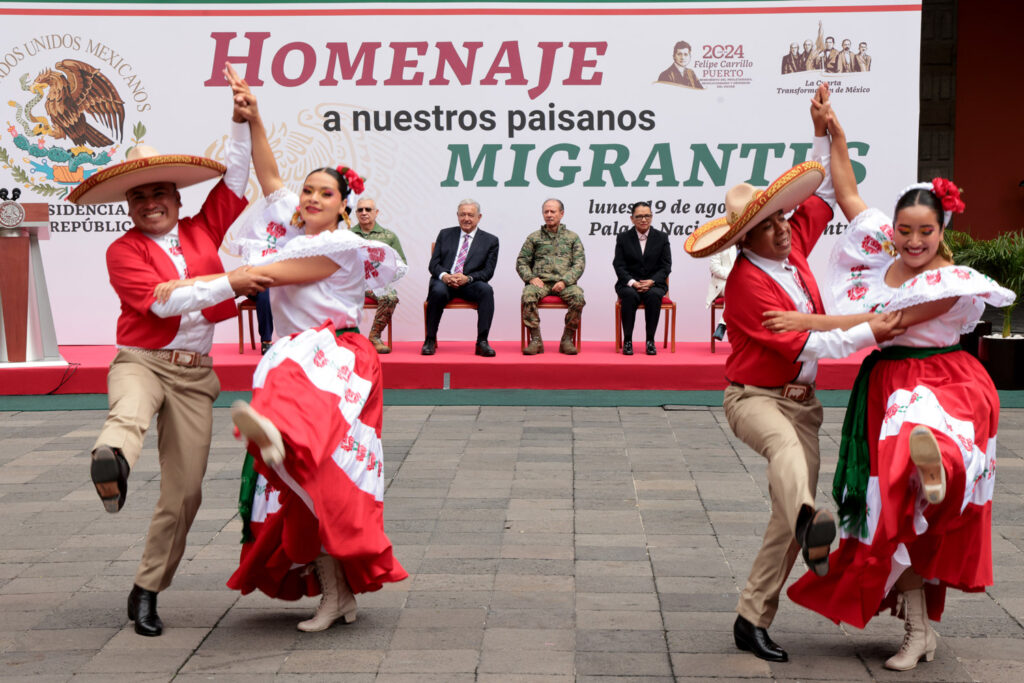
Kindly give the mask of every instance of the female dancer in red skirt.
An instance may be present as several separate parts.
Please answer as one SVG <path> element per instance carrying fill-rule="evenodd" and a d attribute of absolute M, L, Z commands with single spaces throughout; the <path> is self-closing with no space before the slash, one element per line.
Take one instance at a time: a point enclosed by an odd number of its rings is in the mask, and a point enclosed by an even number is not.
<path fill-rule="evenodd" d="M 225 72 L 236 93 L 236 108 L 250 121 L 254 139 L 253 160 L 265 197 L 253 206 L 239 243 L 245 262 L 274 279 L 271 304 L 279 339 L 262 358 L 253 377 L 253 403 L 235 402 L 231 417 L 255 458 L 248 456 L 240 503 L 245 531 L 239 567 L 227 584 L 245 594 L 257 588 L 272 597 L 292 600 L 323 593 L 316 616 L 297 625 L 301 631 L 323 631 L 339 618 L 351 623 L 357 614 L 354 593 L 378 590 L 384 584 L 408 577 L 394 556 L 383 526 L 382 381 L 377 351 L 355 328 L 362 311 L 365 291 L 385 287 L 405 273 L 406 266 L 392 248 L 364 240 L 338 224 L 347 216 L 345 197 L 362 191 L 362 181 L 350 168 L 320 168 L 307 175 L 299 196 L 284 188 L 251 92 L 230 68 Z M 189 281 L 177 281 L 158 286 L 158 298 Z"/>
<path fill-rule="evenodd" d="M 877 209 L 869 209 L 858 194 L 843 131 L 832 114 L 829 127 L 832 138 L 832 171 L 838 202 L 851 223 L 830 257 L 830 288 L 835 316 L 808 316 L 768 312 L 765 325 L 771 329 L 824 329 L 847 325 L 867 313 L 902 311 L 905 332 L 866 358 L 850 398 L 833 489 L 841 522 L 841 542 L 830 558 L 830 572 L 823 578 L 808 572 L 787 591 L 792 600 L 836 621 L 861 628 L 885 607 L 903 610 L 905 635 L 901 649 L 884 663 L 887 668 L 904 671 L 933 658 L 937 640 L 928 620 L 940 621 L 947 587 L 979 592 L 992 583 L 991 512 L 999 405 L 998 395 L 985 369 L 957 345 L 960 333 L 974 328 L 987 303 L 1001 307 L 1013 302 L 1014 294 L 973 269 L 955 265 L 941 239 L 952 212 L 964 209 L 957 187 L 945 179 L 913 185 L 900 193 L 893 220 Z"/>

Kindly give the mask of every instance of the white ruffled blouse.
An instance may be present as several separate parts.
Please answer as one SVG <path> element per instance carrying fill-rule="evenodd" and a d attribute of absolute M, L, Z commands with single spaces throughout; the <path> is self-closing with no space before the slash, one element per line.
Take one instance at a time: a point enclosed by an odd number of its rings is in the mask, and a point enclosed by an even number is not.
<path fill-rule="evenodd" d="M 306 284 L 280 286 L 271 288 L 271 304 L 275 330 L 281 336 L 293 334 L 331 320 L 336 328 L 355 327 L 362 312 L 365 290 L 381 291 L 408 271 L 407 266 L 390 246 L 379 242 L 366 240 L 345 229 L 338 229 L 308 236 L 290 222 L 299 204 L 298 196 L 283 187 L 269 196 L 258 200 L 249 212 L 237 243 L 246 264 L 256 265 L 315 256 L 327 256 L 340 267 L 326 279 Z"/>
<path fill-rule="evenodd" d="M 958 297 L 952 308 L 943 315 L 910 327 L 906 333 L 880 346 L 944 347 L 956 344 L 961 333 L 971 331 L 980 319 L 986 303 L 998 307 L 1009 305 L 1015 298 L 1014 293 L 998 284 L 991 278 L 965 266 L 953 265 L 927 271 L 916 276 L 897 287 L 891 287 L 885 283 L 885 276 L 896 257 L 891 220 L 879 209 L 868 208 L 856 216 L 830 255 L 828 291 L 830 312 L 838 315 L 900 310 L 930 301 Z"/>

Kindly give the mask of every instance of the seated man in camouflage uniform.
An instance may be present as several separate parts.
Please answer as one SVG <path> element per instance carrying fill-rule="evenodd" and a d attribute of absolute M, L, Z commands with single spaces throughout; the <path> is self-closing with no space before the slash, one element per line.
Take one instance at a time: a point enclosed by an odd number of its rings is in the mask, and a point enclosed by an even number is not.
<path fill-rule="evenodd" d="M 350 229 L 356 234 L 365 239 L 381 242 L 393 248 L 404 262 L 406 259 L 397 235 L 381 226 L 375 221 L 379 213 L 373 198 L 363 198 L 358 201 L 355 212 L 358 223 Z M 380 336 L 382 332 L 391 322 L 393 313 L 399 301 L 396 291 L 390 286 L 380 297 L 367 290 L 366 296 L 377 301 L 377 309 L 368 338 L 380 355 L 390 353 L 391 349 L 383 343 Z"/>
<path fill-rule="evenodd" d="M 573 340 L 580 323 L 581 311 L 585 304 L 583 290 L 576 284 L 585 270 L 585 259 L 584 248 L 580 237 L 561 223 L 564 213 L 564 205 L 559 199 L 549 199 L 542 204 L 544 226 L 527 237 L 516 261 L 517 272 L 526 284 L 522 293 L 523 323 L 530 330 L 530 343 L 523 351 L 526 356 L 543 353 L 543 344 L 539 327 L 538 301 L 550 294 L 558 295 L 568 306 L 564 329 L 559 348 L 560 353 L 573 355 L 578 352 Z"/>

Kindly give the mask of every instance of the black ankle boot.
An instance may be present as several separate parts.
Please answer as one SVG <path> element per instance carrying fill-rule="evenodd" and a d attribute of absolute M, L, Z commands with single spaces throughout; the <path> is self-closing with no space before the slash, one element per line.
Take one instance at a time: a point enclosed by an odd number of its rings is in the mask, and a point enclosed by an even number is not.
<path fill-rule="evenodd" d="M 162 634 L 163 624 L 157 613 L 157 592 L 150 591 L 142 588 L 135 584 L 128 598 L 127 609 L 129 619 L 135 622 L 134 630 L 137 634 L 145 636 L 158 636 Z"/>

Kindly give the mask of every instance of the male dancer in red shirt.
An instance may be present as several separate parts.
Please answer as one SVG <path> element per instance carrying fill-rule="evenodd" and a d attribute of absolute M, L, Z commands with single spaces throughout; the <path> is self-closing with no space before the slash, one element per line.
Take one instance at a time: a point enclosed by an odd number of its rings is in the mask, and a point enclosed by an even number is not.
<path fill-rule="evenodd" d="M 125 502 L 128 476 L 140 456 L 145 431 L 156 414 L 161 475 L 160 495 L 147 534 L 145 548 L 128 601 L 128 614 L 138 635 L 160 636 L 163 626 L 156 610 L 157 593 L 169 586 L 184 551 L 187 533 L 199 507 L 212 432 L 212 405 L 221 388 L 210 358 L 215 323 L 236 316 L 235 296 L 260 292 L 269 282 L 240 268 L 219 279 L 175 291 L 168 302 L 158 304 L 153 295 L 155 285 L 168 280 L 224 272 L 217 250 L 228 228 L 248 204 L 243 194 L 248 180 L 251 149 L 248 124 L 236 111 L 225 153 L 228 168 L 212 160 L 185 155 L 160 155 L 145 146 L 131 149 L 125 162 L 95 174 L 74 189 L 67 199 L 78 204 L 126 201 L 134 227 L 111 244 L 106 253 L 109 278 L 121 302 L 116 341 L 119 349 L 108 371 L 108 396 L 110 411 L 92 452 L 91 477 L 108 513 L 119 511 Z M 191 218 L 178 217 L 181 204 L 178 188 L 220 176 L 225 176 L 210 192 L 199 213 Z"/>
<path fill-rule="evenodd" d="M 818 358 L 839 358 L 898 335 L 900 315 L 867 315 L 859 322 L 848 319 L 849 329 L 773 333 L 764 324 L 766 310 L 824 313 L 822 299 L 806 259 L 833 215 L 835 196 L 829 174 L 829 141 L 826 128 L 828 89 L 822 84 L 812 102 L 811 113 L 815 131 L 813 161 L 799 164 L 760 192 L 746 183 L 731 188 L 726 196 L 727 216 L 703 225 L 685 242 L 686 251 L 694 256 L 708 256 L 736 244 L 741 250 L 726 285 L 724 317 L 732 349 L 726 364 L 725 414 L 734 433 L 768 461 L 768 476 L 772 510 L 761 547 L 738 603 L 734 634 L 736 646 L 768 661 L 788 661 L 788 654 L 766 633 L 777 611 L 780 593 L 799 551 L 810 568 L 821 575 L 828 571 L 828 551 L 837 529 L 830 510 L 815 506 L 819 461 L 818 433 L 823 417 L 822 405 L 813 392 Z"/>

